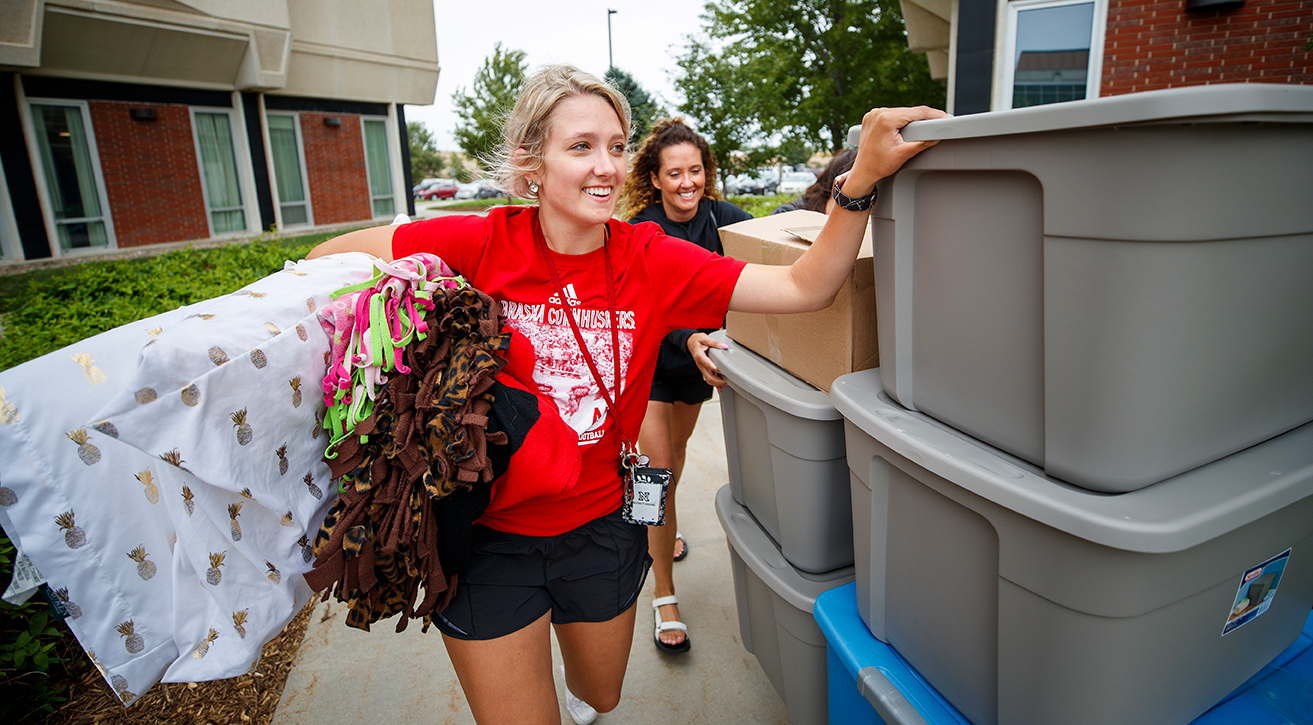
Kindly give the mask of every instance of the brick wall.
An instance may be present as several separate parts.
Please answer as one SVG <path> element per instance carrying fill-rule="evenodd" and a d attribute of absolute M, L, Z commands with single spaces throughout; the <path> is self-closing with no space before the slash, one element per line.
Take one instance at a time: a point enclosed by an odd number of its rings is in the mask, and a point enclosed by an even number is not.
<path fill-rule="evenodd" d="M 300 119 L 307 175 L 315 225 L 370 220 L 372 216 L 360 119 L 357 115 L 301 112 Z M 342 119 L 340 126 L 325 126 L 323 119 L 330 116 Z"/>
<path fill-rule="evenodd" d="M 210 236 L 188 106 L 178 105 L 90 101 L 89 107 L 118 246 L 123 247 L 206 238 Z M 129 109 L 143 107 L 155 108 L 157 117 L 156 121 L 138 121 L 130 118 Z"/>
<path fill-rule="evenodd" d="M 1110 0 L 1100 95 L 1106 96 L 1172 87 L 1232 82 L 1259 82 L 1313 84 L 1313 53 L 1303 48 L 1313 30 L 1313 0 L 1249 0 L 1237 10 L 1185 12 L 1185 0 Z"/>

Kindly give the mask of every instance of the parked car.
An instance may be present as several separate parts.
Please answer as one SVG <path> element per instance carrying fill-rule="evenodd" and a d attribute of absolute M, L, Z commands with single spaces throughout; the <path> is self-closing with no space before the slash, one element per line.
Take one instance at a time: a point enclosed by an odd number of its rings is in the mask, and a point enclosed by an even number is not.
<path fill-rule="evenodd" d="M 507 193 L 490 180 L 482 180 L 474 183 L 479 187 L 476 193 L 476 198 L 480 199 L 506 197 Z"/>
<path fill-rule="evenodd" d="M 441 179 L 433 178 L 426 178 L 412 187 L 412 196 L 419 198 L 422 191 L 436 184 Z"/>
<path fill-rule="evenodd" d="M 443 179 L 432 185 L 422 189 L 416 194 L 416 198 L 428 200 L 443 199 L 450 199 L 454 198 L 457 192 L 457 185 L 455 181 Z"/>
<path fill-rule="evenodd" d="M 816 182 L 817 176 L 810 172 L 802 171 L 804 172 L 789 172 L 785 173 L 777 188 L 777 193 L 783 194 L 787 194 L 795 196 L 800 195 Z"/>
<path fill-rule="evenodd" d="M 458 185 L 454 197 L 456 199 L 472 199 L 476 198 L 479 190 L 478 184 L 473 183 L 463 183 Z"/>
<path fill-rule="evenodd" d="M 741 195 L 751 195 L 760 193 L 760 182 L 749 174 L 744 173 L 735 177 L 735 181 L 737 189 L 737 193 Z"/>

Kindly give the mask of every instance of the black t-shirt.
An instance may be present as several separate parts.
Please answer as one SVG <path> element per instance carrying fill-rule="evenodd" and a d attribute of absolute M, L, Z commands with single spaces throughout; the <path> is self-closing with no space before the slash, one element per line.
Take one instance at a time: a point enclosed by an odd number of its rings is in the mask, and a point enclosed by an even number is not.
<path fill-rule="evenodd" d="M 693 218 L 685 222 L 679 222 L 669 219 L 660 203 L 654 204 L 642 210 L 629 221 L 634 224 L 649 221 L 656 222 L 668 235 L 692 242 L 706 249 L 723 255 L 717 228 L 753 218 L 751 214 L 729 202 L 704 199 L 699 202 L 699 208 Z"/>
<path fill-rule="evenodd" d="M 730 202 L 704 199 L 699 202 L 698 209 L 693 218 L 685 222 L 673 221 L 667 216 L 661 203 L 651 205 L 641 211 L 630 220 L 633 225 L 648 221 L 657 223 L 667 235 L 689 241 L 710 251 L 723 255 L 723 250 L 718 233 L 719 227 L 751 219 L 752 215 Z M 671 333 L 663 339 L 659 353 L 656 375 L 671 377 L 698 374 L 696 365 L 687 350 L 687 340 L 697 330 L 681 329 Z"/>

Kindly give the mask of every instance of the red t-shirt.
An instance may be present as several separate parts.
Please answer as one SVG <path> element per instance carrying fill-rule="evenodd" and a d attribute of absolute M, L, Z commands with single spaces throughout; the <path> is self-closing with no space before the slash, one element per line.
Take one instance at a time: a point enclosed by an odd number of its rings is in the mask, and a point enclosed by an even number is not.
<path fill-rule="evenodd" d="M 500 207 L 485 216 L 449 216 L 398 226 L 393 235 L 393 255 L 398 258 L 418 252 L 436 253 L 477 288 L 500 302 L 509 324 L 533 343 L 536 361 L 532 377 L 540 392 L 553 400 L 563 420 L 578 433 L 583 464 L 576 487 L 562 494 L 499 506 L 495 487 L 491 504 L 479 523 L 510 533 L 538 536 L 558 535 L 616 510 L 623 503 L 619 467 L 620 436 L 564 314 L 571 309 L 598 372 L 619 409 L 623 430 L 635 444 L 642 423 L 661 339 L 673 329 L 720 327 L 744 262 L 716 255 L 690 243 L 666 235 L 655 223 L 632 225 L 611 219 L 608 247 L 580 255 L 551 254 L 567 299 L 561 300 L 534 237 L 537 207 Z M 609 252 L 613 275 L 623 388 L 617 402 L 614 387 L 615 372 L 609 317 L 604 252 Z"/>

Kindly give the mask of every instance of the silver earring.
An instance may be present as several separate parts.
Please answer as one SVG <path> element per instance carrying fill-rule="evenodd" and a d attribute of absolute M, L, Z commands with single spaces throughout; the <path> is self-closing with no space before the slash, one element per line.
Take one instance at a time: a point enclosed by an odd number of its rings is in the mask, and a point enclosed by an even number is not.
<path fill-rule="evenodd" d="M 537 195 L 540 187 L 536 182 L 530 182 L 529 187 L 528 187 L 531 194 Z"/>

